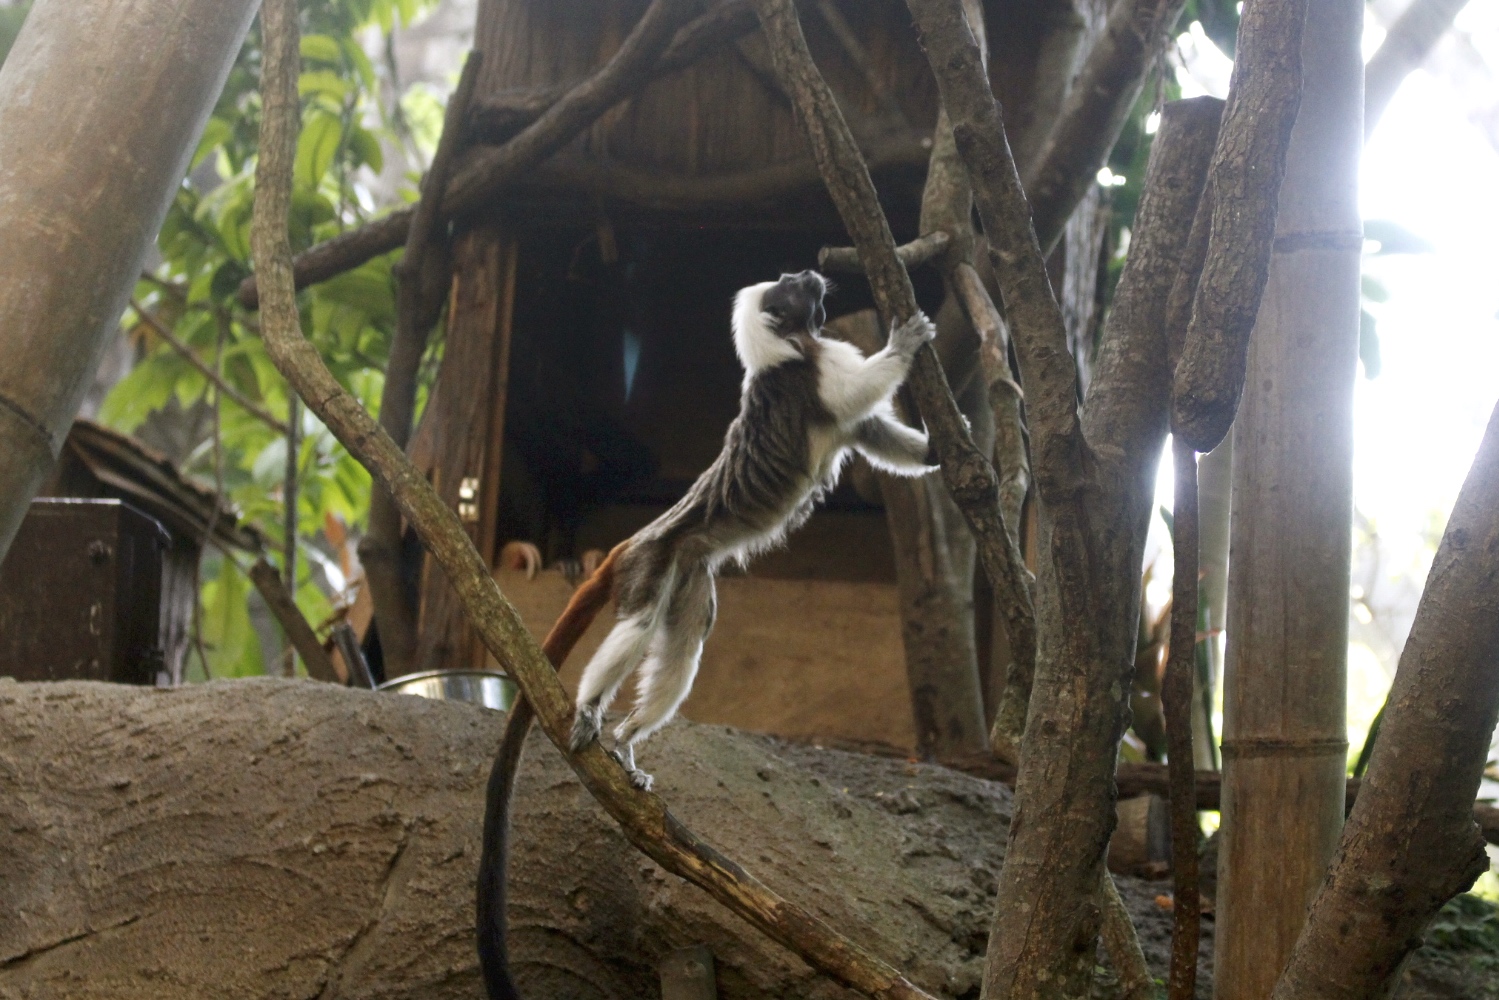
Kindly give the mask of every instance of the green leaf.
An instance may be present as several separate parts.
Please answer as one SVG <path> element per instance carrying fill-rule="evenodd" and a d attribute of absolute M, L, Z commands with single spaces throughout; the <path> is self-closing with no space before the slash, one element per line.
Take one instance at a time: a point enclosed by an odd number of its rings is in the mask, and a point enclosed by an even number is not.
<path fill-rule="evenodd" d="M 201 593 L 201 633 L 205 646 L 209 647 L 210 666 L 214 677 L 243 677 L 265 673 L 263 651 L 250 619 L 249 610 L 252 589 L 249 580 L 226 560 L 219 559 L 219 572 L 204 584 Z"/>
<path fill-rule="evenodd" d="M 1378 377 L 1382 369 L 1382 363 L 1379 338 L 1377 333 L 1376 320 L 1367 310 L 1362 310 L 1360 320 L 1359 357 L 1363 365 L 1366 378 L 1371 379 Z"/>
<path fill-rule="evenodd" d="M 342 66 L 343 48 L 337 39 L 325 34 L 310 34 L 302 36 L 300 43 L 300 54 L 303 61 L 323 63 L 336 67 Z"/>
<path fill-rule="evenodd" d="M 0 65 L 2 65 L 13 45 L 30 8 L 30 3 L 26 2 L 13 7 L 6 7 L 0 8 Z"/>
<path fill-rule="evenodd" d="M 209 118 L 198 146 L 191 160 L 190 170 L 196 169 L 205 158 L 215 152 L 234 135 L 232 123 L 215 116 Z"/>
<path fill-rule="evenodd" d="M 338 118 L 318 110 L 312 110 L 299 136 L 294 172 L 297 188 L 315 191 L 333 163 L 342 139 L 342 123 Z"/>
<path fill-rule="evenodd" d="M 1366 273 L 1361 275 L 1361 293 L 1364 299 L 1378 303 L 1383 303 L 1389 300 L 1389 293 L 1385 285 L 1377 278 Z"/>
<path fill-rule="evenodd" d="M 379 173 L 383 167 L 383 153 L 378 139 L 368 130 L 357 124 L 353 124 L 350 129 L 348 139 L 348 146 L 354 157 L 354 166 L 367 165 L 372 171 Z"/>
<path fill-rule="evenodd" d="M 350 94 L 351 86 L 337 73 L 330 70 L 314 70 L 300 74 L 298 88 L 300 97 L 325 97 L 336 106 L 341 105 Z"/>

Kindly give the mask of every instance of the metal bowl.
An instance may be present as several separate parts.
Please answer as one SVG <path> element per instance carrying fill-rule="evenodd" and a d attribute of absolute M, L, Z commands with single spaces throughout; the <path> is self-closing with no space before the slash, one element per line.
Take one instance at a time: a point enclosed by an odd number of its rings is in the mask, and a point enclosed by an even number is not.
<path fill-rule="evenodd" d="M 491 671 L 471 670 L 434 670 L 401 676 L 379 685 L 377 690 L 394 692 L 440 700 L 462 701 L 497 710 L 508 710 L 515 700 L 517 689 L 515 683 L 505 674 Z"/>

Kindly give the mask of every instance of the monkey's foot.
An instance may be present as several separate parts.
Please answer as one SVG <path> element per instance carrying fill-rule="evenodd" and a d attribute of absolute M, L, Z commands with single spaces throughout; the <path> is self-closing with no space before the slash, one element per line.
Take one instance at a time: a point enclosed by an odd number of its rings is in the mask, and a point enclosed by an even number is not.
<path fill-rule="evenodd" d="M 625 771 L 632 785 L 643 791 L 650 791 L 653 786 L 653 776 L 636 767 L 634 759 L 633 745 L 626 742 L 609 751 Z"/>
<path fill-rule="evenodd" d="M 603 706 L 578 706 L 573 722 L 569 742 L 570 750 L 575 754 L 597 739 L 601 731 L 603 719 Z"/>

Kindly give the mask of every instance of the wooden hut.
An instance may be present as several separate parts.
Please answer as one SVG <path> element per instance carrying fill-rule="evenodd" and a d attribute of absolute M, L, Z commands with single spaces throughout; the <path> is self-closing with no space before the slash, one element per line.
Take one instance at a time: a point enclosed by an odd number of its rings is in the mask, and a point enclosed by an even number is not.
<path fill-rule="evenodd" d="M 653 81 L 499 199 L 460 233 L 442 367 L 411 449 L 494 566 L 503 543 L 519 539 L 539 545 L 548 564 L 612 546 L 664 510 L 714 457 L 736 408 L 741 375 L 729 337 L 730 296 L 741 286 L 814 265 L 820 247 L 848 242 L 757 30 L 749 32 L 689 67 Z M 846 481 L 785 549 L 758 559 L 747 577 L 721 580 L 721 615 L 688 716 L 784 733 L 912 743 L 911 703 L 903 665 L 896 560 L 877 492 Z M 811 0 L 801 5 L 808 42 L 867 156 L 898 240 L 914 237 L 936 110 L 936 88 L 902 0 Z M 481 0 L 476 47 L 486 54 L 475 118 L 502 131 L 507 111 L 583 78 L 605 63 L 647 6 L 645 0 Z M 1031 93 L 1053 5 L 991 1 L 982 6 L 995 53 L 995 87 L 1007 106 L 1018 153 L 1036 141 L 1028 125 L 1061 95 Z M 440 570 L 429 564 L 422 573 L 417 668 L 479 665 L 485 658 Z M 560 579 L 531 583 L 508 577 L 501 582 L 540 634 L 560 609 L 568 591 Z M 833 317 L 866 310 L 871 298 L 861 278 L 846 277 L 828 304 Z M 917 271 L 918 293 L 929 313 L 942 304 L 941 280 Z M 593 647 L 587 639 L 570 664 L 569 679 Z M 1096 236 L 1083 255 L 1096 271 Z"/>

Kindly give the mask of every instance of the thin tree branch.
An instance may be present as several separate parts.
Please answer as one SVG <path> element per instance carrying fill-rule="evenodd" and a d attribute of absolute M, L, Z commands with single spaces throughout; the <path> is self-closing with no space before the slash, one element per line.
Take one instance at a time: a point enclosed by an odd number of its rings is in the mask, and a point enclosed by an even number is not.
<path fill-rule="evenodd" d="M 286 595 L 293 603 L 297 585 L 297 540 L 299 521 L 299 465 L 301 438 L 301 407 L 299 398 L 293 392 L 288 399 L 287 435 L 285 439 L 286 451 L 282 489 L 283 520 L 282 571 Z M 285 677 L 295 677 L 295 650 L 299 644 L 292 641 L 292 632 L 287 632 L 290 647 L 286 649 L 283 670 Z M 315 668 L 308 662 L 309 673 Z"/>
<path fill-rule="evenodd" d="M 1302 38 L 1308 0 L 1251 0 L 1243 12 L 1229 94 L 1211 173 L 1214 194 L 1211 233 L 1204 267 L 1196 288 L 1187 338 L 1173 376 L 1171 428 L 1199 452 L 1210 452 L 1226 435 L 1242 393 L 1249 338 L 1267 279 L 1280 191 L 1292 131 L 1300 103 Z"/>
<path fill-rule="evenodd" d="M 1173 931 L 1169 986 L 1169 1000 L 1194 1000 L 1196 988 L 1197 956 L 1201 923 L 1197 842 L 1198 836 L 1192 732 L 1192 708 L 1198 599 L 1198 531 L 1196 455 L 1190 445 L 1178 438 L 1173 440 L 1175 488 L 1172 530 L 1174 570 L 1169 651 L 1161 694 L 1167 729 L 1170 784 L 1173 897 Z"/>
<path fill-rule="evenodd" d="M 1172 795 L 1168 765 L 1146 762 L 1120 762 L 1114 772 L 1120 800 L 1148 794 L 1167 799 Z M 988 754 L 940 758 L 940 765 L 974 776 L 1014 786 L 1018 771 L 1015 765 Z M 1196 807 L 1198 811 L 1218 811 L 1221 805 L 1222 771 L 1196 770 L 1194 778 Z M 1499 809 L 1486 801 L 1472 804 L 1471 813 L 1487 842 L 1499 845 Z M 1346 808 L 1351 810 L 1359 794 L 1361 783 L 1358 778 L 1349 778 L 1346 787 Z M 908 751 L 898 748 L 889 748 L 888 753 L 893 756 L 906 756 Z M 861 745 L 858 749 L 874 752 L 869 746 Z"/>
<path fill-rule="evenodd" d="M 896 247 L 862 156 L 832 94 L 813 62 L 791 0 L 754 0 L 783 85 L 792 96 L 828 190 L 856 246 L 880 312 L 887 324 L 904 322 L 918 311 L 910 280 L 897 255 Z M 945 484 L 973 534 L 983 569 L 998 591 L 1004 593 L 1018 623 L 1035 615 L 1030 609 L 1028 581 L 1016 573 L 1021 563 L 1009 552 L 1009 535 L 999 513 L 999 479 L 986 457 L 975 446 L 950 391 L 935 352 L 928 345 L 918 353 L 907 381 L 939 456 Z M 1017 649 L 1017 655 L 1033 657 L 1035 653 Z M 1024 642 L 1024 629 L 1011 642 Z"/>
<path fill-rule="evenodd" d="M 1024 189 L 1030 198 L 1035 230 L 1042 250 L 1050 254 L 1067 222 L 1105 162 L 1133 108 L 1145 78 L 1185 7 L 1185 0 L 1121 0 L 1112 6 L 1102 35 L 1093 46 L 1062 107 L 1024 177 Z"/>
<path fill-rule="evenodd" d="M 464 125 L 482 64 L 482 53 L 471 52 L 446 110 L 444 128 L 410 225 L 405 253 L 395 272 L 397 279 L 397 319 L 380 405 L 380 424 L 398 446 L 405 449 L 411 430 L 422 358 L 452 275 L 445 223 L 439 212 L 441 193 L 446 189 L 453 164 L 464 142 Z M 374 604 L 374 615 L 388 678 L 410 673 L 417 644 L 417 612 L 408 596 L 402 571 L 402 518 L 389 493 L 375 483 L 370 496 L 369 531 L 359 544 L 359 553 Z M 427 252 L 436 243 L 436 253 Z"/>
<path fill-rule="evenodd" d="M 341 683 L 339 675 L 326 651 L 318 641 L 312 627 L 295 603 L 276 568 L 263 558 L 259 558 L 247 573 L 285 633 L 291 646 L 301 655 L 309 675 L 316 680 L 332 683 Z"/>
<path fill-rule="evenodd" d="M 1041 498 L 1049 503 L 1077 497 L 1085 480 L 1086 448 L 1078 418 L 1076 367 L 1068 347 L 1064 322 L 1052 290 L 1030 214 L 978 46 L 957 0 L 907 0 L 933 68 L 959 153 L 966 164 L 1019 358 L 1033 448 L 1033 473 Z"/>
<path fill-rule="evenodd" d="M 639 89 L 647 79 L 656 60 L 694 8 L 696 0 L 655 0 L 604 67 L 575 87 L 501 147 L 475 150 L 456 170 L 440 201 L 440 217 L 447 220 L 477 209 L 518 176 L 534 167 L 564 146 L 620 100 Z M 406 240 L 413 214 L 409 211 L 397 212 L 309 249 L 297 260 L 297 287 L 325 280 L 401 245 Z M 246 308 L 255 308 L 258 300 L 256 277 L 252 275 L 239 287 L 238 298 Z"/>
<path fill-rule="evenodd" d="M 953 244 L 942 260 L 945 279 L 980 339 L 979 355 L 995 425 L 994 466 L 999 482 L 999 511 L 1004 530 L 1006 575 L 989 578 L 1005 625 L 1011 656 L 1007 669 L 1006 688 L 990 732 L 991 750 L 1007 759 L 1016 760 L 1035 668 L 1037 637 L 1032 576 L 1025 564 L 1020 542 L 1020 518 L 1030 475 L 1021 403 L 1023 396 L 1009 375 L 1008 336 L 998 310 L 971 265 L 976 243 L 972 228 L 972 189 L 946 112 L 940 110 L 922 203 L 921 223 L 923 230 L 953 233 Z M 970 24 L 981 24 L 982 8 L 967 7 Z"/>
<path fill-rule="evenodd" d="M 953 241 L 947 231 L 937 230 L 925 234 L 908 243 L 896 248 L 896 254 L 902 266 L 909 270 L 923 265 L 942 255 Z M 825 247 L 818 253 L 819 268 L 825 272 L 861 274 L 863 270 L 856 247 Z"/>
<path fill-rule="evenodd" d="M 265 43 L 262 128 L 251 247 L 264 284 L 263 333 L 272 360 L 333 433 L 387 487 L 454 587 L 486 646 L 520 685 L 549 738 L 560 749 L 567 745 L 571 707 L 566 691 L 512 605 L 506 601 L 458 519 L 402 451 L 333 376 L 301 331 L 287 228 L 297 129 L 297 17 L 295 0 L 266 0 L 262 9 Z M 666 869 L 698 884 L 737 914 L 838 981 L 871 997 L 910 1000 L 928 997 L 899 974 L 816 917 L 771 891 L 672 816 L 661 797 L 634 788 L 618 763 L 596 742 L 567 758 L 585 786 L 620 824 L 629 840 Z"/>
<path fill-rule="evenodd" d="M 1364 127 L 1366 139 L 1373 131 L 1394 95 L 1409 74 L 1422 65 L 1445 33 L 1450 29 L 1457 15 L 1467 5 L 1467 0 L 1413 0 L 1389 28 L 1385 39 L 1365 66 Z"/>
<path fill-rule="evenodd" d="M 196 370 L 213 384 L 221 394 L 284 437 L 288 432 L 288 425 L 238 391 L 196 355 L 189 346 L 179 339 L 159 320 L 132 297 L 129 307 L 165 342 Z"/>
<path fill-rule="evenodd" d="M 1011 376 L 1008 358 L 1009 336 L 999 313 L 973 264 L 963 261 L 953 268 L 949 277 L 965 313 L 981 339 L 981 359 L 996 423 L 995 462 L 1000 478 L 1000 506 L 1006 528 L 1016 549 L 1020 548 L 1019 532 L 1024 502 L 1030 488 L 1030 462 L 1021 405 L 1024 400 L 1023 391 Z"/>

